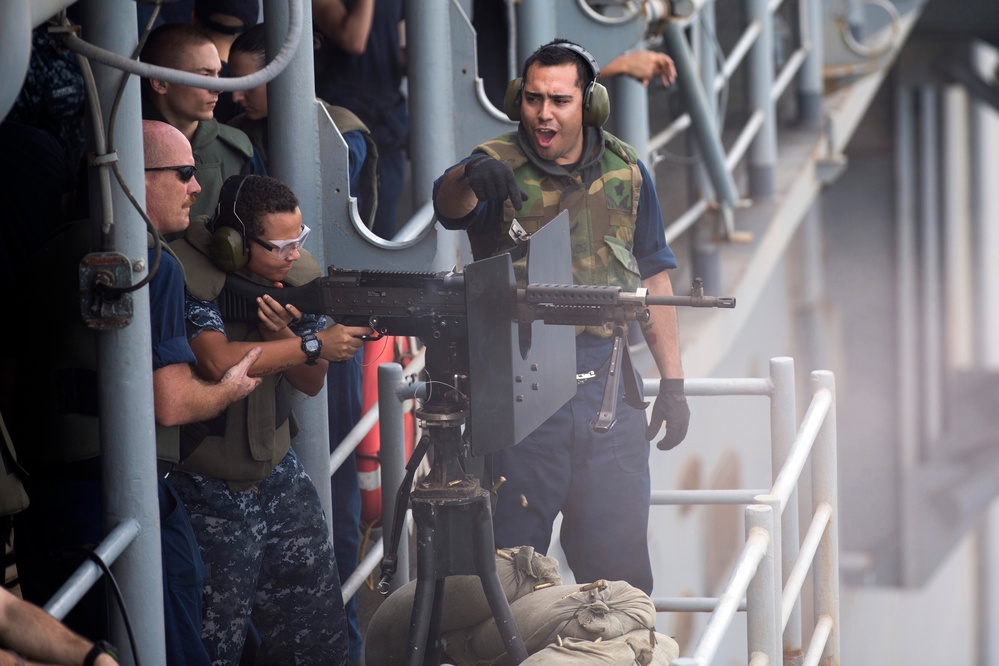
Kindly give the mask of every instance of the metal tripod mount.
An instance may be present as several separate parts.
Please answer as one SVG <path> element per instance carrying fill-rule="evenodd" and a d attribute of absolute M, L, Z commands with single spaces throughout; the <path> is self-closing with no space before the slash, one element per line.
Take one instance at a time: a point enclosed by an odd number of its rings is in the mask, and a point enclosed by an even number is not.
<path fill-rule="evenodd" d="M 460 459 L 467 453 L 462 430 L 468 416 L 467 377 L 460 372 L 444 374 L 447 363 L 441 366 L 442 355 L 454 360 L 455 354 L 432 355 L 428 346 L 427 372 L 432 381 L 429 398 L 416 415 L 425 425 L 425 435 L 432 457 L 430 474 L 413 488 L 409 496 L 413 509 L 417 540 L 417 581 L 407 649 L 407 666 L 439 665 L 441 654 L 440 628 L 446 580 L 449 575 L 478 575 L 507 653 L 516 664 L 522 662 L 528 655 L 497 574 L 489 492 L 481 487 L 477 478 L 465 472 Z M 444 376 L 455 383 L 446 390 L 433 378 Z M 399 490 L 405 494 L 407 485 Z"/>

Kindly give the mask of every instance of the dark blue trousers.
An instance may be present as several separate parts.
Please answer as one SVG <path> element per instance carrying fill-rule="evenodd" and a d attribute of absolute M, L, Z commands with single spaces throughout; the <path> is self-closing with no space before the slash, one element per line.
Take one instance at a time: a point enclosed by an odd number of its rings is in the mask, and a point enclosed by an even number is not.
<path fill-rule="evenodd" d="M 333 539 L 335 556 L 341 584 L 345 582 L 357 567 L 359 558 L 361 498 L 355 456 L 353 452 L 331 478 Z M 327 376 L 330 443 L 331 451 L 351 430 L 362 416 L 363 347 L 353 360 L 341 363 L 330 363 Z M 363 642 L 360 630 L 358 614 L 358 599 L 356 594 L 345 605 L 349 641 L 348 658 L 359 659 L 363 651 Z"/>
<path fill-rule="evenodd" d="M 599 579 L 624 580 L 649 594 L 653 585 L 647 535 L 650 498 L 649 444 L 645 437 L 645 412 L 623 403 L 624 387 L 619 387 L 616 424 L 607 433 L 598 433 L 589 426 L 599 413 L 605 379 L 602 375 L 579 386 L 575 397 L 520 443 L 493 455 L 493 478 L 503 475 L 508 481 L 499 489 L 493 522 L 497 548 L 529 545 L 546 554 L 551 540 L 553 522 L 560 511 L 563 515 L 560 539 L 569 566 L 579 584 Z M 577 337 L 577 373 L 600 369 L 610 354 L 611 341 L 583 335 Z"/>

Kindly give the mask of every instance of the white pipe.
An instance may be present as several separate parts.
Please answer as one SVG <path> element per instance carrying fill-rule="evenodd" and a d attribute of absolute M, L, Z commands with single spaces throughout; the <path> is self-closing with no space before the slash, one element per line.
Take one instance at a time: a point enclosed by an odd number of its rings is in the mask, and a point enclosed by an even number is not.
<path fill-rule="evenodd" d="M 0 3 L 0 41 L 3 45 L 3 56 L 0 60 L 0 81 L 4 81 L 3 91 L 0 95 L 0 119 L 4 118 L 13 106 L 25 79 L 30 61 L 32 27 L 29 0 L 6 0 Z"/>
<path fill-rule="evenodd" d="M 190 73 L 137 61 L 105 50 L 91 44 L 70 33 L 64 43 L 67 48 L 97 62 L 146 78 L 162 79 L 167 82 L 210 90 L 231 91 L 247 90 L 269 82 L 278 76 L 288 65 L 294 57 L 302 34 L 303 24 L 302 0 L 289 0 L 289 19 L 288 32 L 284 43 L 274 59 L 262 69 L 248 76 L 232 78 L 219 78 Z"/>

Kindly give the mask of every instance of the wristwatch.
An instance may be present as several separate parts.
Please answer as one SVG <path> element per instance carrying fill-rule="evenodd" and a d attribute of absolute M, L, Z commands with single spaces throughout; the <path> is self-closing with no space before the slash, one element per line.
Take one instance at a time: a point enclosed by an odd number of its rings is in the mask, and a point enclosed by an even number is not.
<path fill-rule="evenodd" d="M 101 654 L 107 654 L 112 657 L 115 661 L 118 661 L 117 649 L 105 640 L 101 640 L 96 642 L 84 658 L 83 666 L 92 666 Z"/>
<path fill-rule="evenodd" d="M 307 358 L 306 365 L 315 365 L 317 360 L 320 356 L 322 345 L 322 341 L 316 337 L 315 333 L 308 333 L 302 336 L 301 348 Z"/>

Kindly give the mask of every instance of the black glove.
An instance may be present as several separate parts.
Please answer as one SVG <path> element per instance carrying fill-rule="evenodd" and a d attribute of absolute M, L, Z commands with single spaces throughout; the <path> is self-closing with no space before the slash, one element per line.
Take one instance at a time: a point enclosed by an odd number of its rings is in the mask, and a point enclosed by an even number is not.
<path fill-rule="evenodd" d="M 495 201 L 500 202 L 509 199 L 516 210 L 520 211 L 523 201 L 527 200 L 527 194 L 518 187 L 513 171 L 509 166 L 498 160 L 483 154 L 479 154 L 466 162 L 464 169 L 464 177 L 475 194 L 480 201 Z"/>
<path fill-rule="evenodd" d="M 648 427 L 646 431 L 646 439 L 653 441 L 665 421 L 666 429 L 663 437 L 657 444 L 657 448 L 661 450 L 671 450 L 681 443 L 685 437 L 688 429 L 690 413 L 683 391 L 683 379 L 661 379 L 659 393 L 654 404 Z"/>

